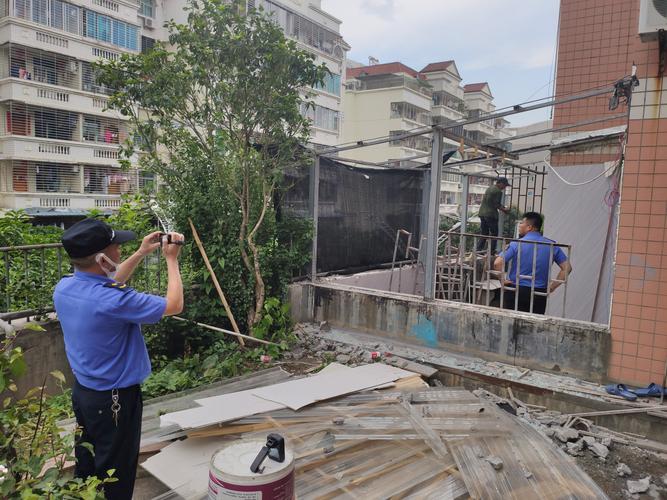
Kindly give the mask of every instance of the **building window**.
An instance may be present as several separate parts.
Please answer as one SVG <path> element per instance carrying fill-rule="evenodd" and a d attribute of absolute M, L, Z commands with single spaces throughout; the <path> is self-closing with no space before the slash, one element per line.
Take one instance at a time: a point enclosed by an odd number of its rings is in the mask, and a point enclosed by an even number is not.
<path fill-rule="evenodd" d="M 307 106 L 304 102 L 301 105 L 301 114 L 311 120 L 313 127 L 335 132 L 338 132 L 339 128 L 339 112 L 319 105 L 313 105 Z"/>
<path fill-rule="evenodd" d="M 430 115 L 428 111 L 406 102 L 392 102 L 390 106 L 390 118 L 402 118 L 426 125 L 431 125 L 431 120 Z"/>
<path fill-rule="evenodd" d="M 151 38 L 142 35 L 141 40 L 141 51 L 142 53 L 146 53 L 151 50 L 154 46 L 155 44 L 155 40 Z"/>
<path fill-rule="evenodd" d="M 79 7 L 60 0 L 15 0 L 14 7 L 14 15 L 37 23 L 73 33 L 80 34 L 79 21 Z"/>
<path fill-rule="evenodd" d="M 140 0 L 139 8 L 138 11 L 139 15 L 150 18 L 154 18 L 154 5 L 153 0 Z"/>
<path fill-rule="evenodd" d="M 97 82 L 97 76 L 91 63 L 85 61 L 81 61 L 82 77 L 82 89 L 85 91 L 108 95 L 111 95 L 114 91 L 110 88 Z"/>
<path fill-rule="evenodd" d="M 74 133 L 77 127 L 78 119 L 77 114 L 61 110 L 57 110 L 46 108 L 33 108 L 35 137 L 70 141 L 75 140 Z"/>
<path fill-rule="evenodd" d="M 393 130 L 395 131 L 390 131 L 389 136 L 394 138 L 389 143 L 390 146 L 408 148 L 420 151 L 427 152 L 431 150 L 431 142 L 429 138 L 420 136 L 397 139 L 396 137 L 400 136 L 406 133 L 406 131 L 400 130 Z"/>
<path fill-rule="evenodd" d="M 340 58 L 340 45 L 341 39 L 340 35 L 325 28 L 283 7 L 268 0 L 258 0 L 253 4 L 258 8 L 263 8 L 272 20 L 282 28 L 286 35 L 295 39 L 307 45 L 326 53 Z"/>
<path fill-rule="evenodd" d="M 88 141 L 109 144 L 119 144 L 120 137 L 118 125 L 115 121 L 107 119 L 88 116 L 84 116 L 83 127 L 83 137 L 84 141 Z"/>
<path fill-rule="evenodd" d="M 315 85 L 314 89 L 321 90 L 326 92 L 337 96 L 341 96 L 341 75 L 332 73 L 328 73 L 325 77 L 322 85 Z"/>
<path fill-rule="evenodd" d="M 39 192 L 58 192 L 60 185 L 60 168 L 55 164 L 44 163 L 44 164 L 35 164 L 35 178 L 36 190 Z"/>

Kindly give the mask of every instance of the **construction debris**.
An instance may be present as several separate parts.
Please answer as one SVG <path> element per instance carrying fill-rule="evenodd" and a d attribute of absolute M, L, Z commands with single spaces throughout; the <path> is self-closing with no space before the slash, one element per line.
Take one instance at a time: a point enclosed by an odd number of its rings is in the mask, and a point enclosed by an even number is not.
<path fill-rule="evenodd" d="M 623 463 L 619 463 L 619 464 L 616 469 L 617 472 L 620 477 L 623 477 L 630 476 L 632 473 L 631 469 L 627 465 Z"/>
<path fill-rule="evenodd" d="M 652 477 L 649 476 L 637 481 L 628 480 L 627 483 L 628 492 L 631 494 L 644 493 L 648 491 L 650 487 L 650 478 Z"/>
<path fill-rule="evenodd" d="M 598 486 L 559 449 L 530 425 L 504 412 L 493 403 L 479 398 L 466 390 L 455 388 L 429 388 L 417 374 L 379 363 L 354 368 L 336 365 L 314 376 L 234 393 L 197 400 L 202 407 L 184 411 L 161 416 L 168 431 L 173 433 L 173 422 L 185 425 L 181 430 L 187 439 L 170 444 L 143 463 L 143 467 L 184 498 L 199 498 L 206 493 L 209 461 L 215 451 L 236 440 L 263 440 L 270 433 L 278 433 L 284 437 L 294 453 L 296 468 L 296 491 L 298 498 L 489 498 L 607 498 Z M 239 415 L 245 410 L 246 415 L 225 423 L 232 411 Z M 207 426 L 202 426 L 202 408 L 209 416 Z M 262 404 L 275 406 L 258 413 Z M 389 381 L 390 387 L 374 388 Z"/>
<path fill-rule="evenodd" d="M 609 453 L 609 449 L 605 446 L 603 444 L 599 443 L 596 442 L 590 446 L 590 450 L 594 453 L 593 454 L 602 459 L 606 459 Z"/>

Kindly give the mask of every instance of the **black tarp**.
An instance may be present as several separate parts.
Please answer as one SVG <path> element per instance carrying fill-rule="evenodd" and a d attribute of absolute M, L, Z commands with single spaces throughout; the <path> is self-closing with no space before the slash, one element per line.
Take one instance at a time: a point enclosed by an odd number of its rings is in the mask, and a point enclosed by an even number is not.
<path fill-rule="evenodd" d="M 353 167 L 321 157 L 320 168 L 318 246 L 318 272 L 370 267 L 391 262 L 397 230 L 402 229 L 412 233 L 412 246 L 418 246 L 420 226 L 423 176 L 429 170 L 395 169 L 384 169 Z M 283 211 L 303 216 L 309 216 L 309 181 L 310 169 L 305 168 L 287 178 L 291 186 L 283 198 L 281 203 Z M 401 252 L 405 256 L 405 238 L 400 246 Z"/>

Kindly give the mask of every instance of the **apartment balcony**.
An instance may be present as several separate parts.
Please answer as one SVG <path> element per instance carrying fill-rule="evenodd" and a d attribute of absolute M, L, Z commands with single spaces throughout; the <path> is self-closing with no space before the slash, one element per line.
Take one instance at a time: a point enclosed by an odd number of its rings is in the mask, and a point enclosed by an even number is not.
<path fill-rule="evenodd" d="M 127 123 L 114 119 L 90 115 L 82 115 L 65 110 L 33 106 L 13 101 L 0 103 L 0 154 L 2 159 L 30 160 L 35 161 L 57 161 L 65 163 L 86 163 L 100 165 L 119 166 L 119 146 L 127 137 L 128 130 Z"/>
<path fill-rule="evenodd" d="M 138 50 L 134 51 L 101 41 L 84 37 L 79 34 L 72 33 L 16 17 L 0 17 L 0 46 L 12 42 L 36 49 L 53 52 L 65 53 L 73 59 L 91 62 L 101 59 L 118 60 L 122 53 L 137 53 Z"/>
<path fill-rule="evenodd" d="M 367 91 L 397 88 L 403 88 L 413 91 L 430 100 L 432 99 L 433 93 L 431 86 L 425 82 L 420 80 L 403 75 L 399 75 L 389 74 L 390 75 L 367 76 L 359 76 L 345 85 L 348 90 L 359 91 Z"/>
<path fill-rule="evenodd" d="M 4 160 L 55 161 L 71 164 L 86 163 L 97 165 L 120 167 L 118 146 L 77 142 L 10 135 L 8 136 L 0 137 L 0 159 Z"/>
<path fill-rule="evenodd" d="M 471 138 L 476 137 L 479 142 L 494 137 L 495 129 L 492 124 L 490 124 L 485 121 L 465 125 L 464 128 L 466 132 L 470 132 L 475 133 Z"/>
<path fill-rule="evenodd" d="M 461 111 L 452 108 L 445 105 L 434 105 L 431 110 L 431 113 L 433 117 L 433 121 L 436 123 L 451 122 L 456 122 L 461 120 L 465 118 L 465 113 Z"/>
<path fill-rule="evenodd" d="M 15 161 L 2 161 L 0 165 L 0 209 L 24 209 L 30 212 L 51 211 L 58 213 L 80 213 L 93 209 L 115 209 L 121 206 L 121 195 L 146 190 L 152 191 L 156 188 L 155 178 L 151 175 L 135 170 L 124 172 L 117 168 L 88 165 L 73 165 L 49 162 Z"/>
<path fill-rule="evenodd" d="M 28 80 L 17 78 L 5 78 L 0 80 L 0 101 L 17 101 L 33 106 L 57 108 L 79 113 L 103 116 L 119 120 L 128 120 L 118 112 L 110 110 L 105 110 L 107 103 L 107 98 L 101 95 L 97 95 L 79 90 L 47 84 L 34 80 Z"/>

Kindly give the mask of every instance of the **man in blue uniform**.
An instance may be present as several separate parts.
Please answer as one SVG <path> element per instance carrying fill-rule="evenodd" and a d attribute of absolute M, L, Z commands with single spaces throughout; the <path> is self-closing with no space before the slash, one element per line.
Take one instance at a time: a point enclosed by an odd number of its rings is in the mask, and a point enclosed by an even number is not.
<path fill-rule="evenodd" d="M 107 499 L 132 499 L 138 457 L 143 406 L 140 385 L 152 371 L 140 325 L 157 323 L 162 317 L 180 313 L 183 307 L 183 290 L 178 264 L 179 244 L 167 244 L 167 239 L 158 232 L 147 235 L 137 251 L 120 264 L 121 244 L 136 238 L 134 232 L 115 230 L 101 220 L 86 219 L 75 224 L 63 234 L 62 243 L 75 269 L 74 276 L 61 279 L 54 290 L 54 304 L 63 332 L 67 357 L 75 377 L 72 393 L 73 408 L 81 434 L 77 439 L 75 476 L 84 478 L 90 476 L 107 477 L 107 471 L 114 468 L 117 481 L 104 486 Z M 160 246 L 167 264 L 168 280 L 166 297 L 140 293 L 125 285 L 139 263 Z M 183 235 L 171 232 L 171 242 L 183 242 Z M 80 443 L 92 444 L 93 453 Z"/>
<path fill-rule="evenodd" d="M 534 283 L 534 291 L 543 293 L 552 292 L 567 278 L 572 269 L 567 257 L 560 247 L 553 246 L 554 241 L 544 237 L 540 232 L 543 224 L 542 216 L 536 212 L 526 212 L 519 224 L 519 235 L 521 239 L 521 243 L 514 241 L 509 244 L 507 248 L 499 254 L 494 263 L 495 271 L 504 271 L 506 263 L 510 263 L 511 267 L 506 285 L 515 287 L 517 282 L 516 269 L 520 265 L 520 275 L 518 291 L 518 305 L 517 310 L 539 314 L 544 314 L 546 309 L 547 296 L 534 294 L 531 312 L 531 291 Z M 507 309 L 515 309 L 516 299 L 515 292 L 506 290 L 504 294 L 503 307 Z M 550 271 L 553 261 L 561 268 L 557 278 L 549 283 Z M 535 255 L 535 273 L 533 277 L 533 259 Z"/>

